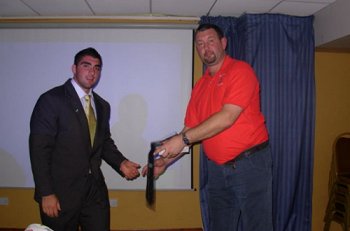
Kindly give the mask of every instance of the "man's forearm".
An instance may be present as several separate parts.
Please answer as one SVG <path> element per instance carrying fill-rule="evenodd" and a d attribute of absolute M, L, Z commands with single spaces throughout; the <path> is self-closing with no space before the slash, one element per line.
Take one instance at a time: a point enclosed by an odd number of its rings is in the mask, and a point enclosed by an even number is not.
<path fill-rule="evenodd" d="M 214 114 L 197 126 L 193 128 L 184 128 L 183 131 L 190 142 L 191 143 L 195 143 L 211 137 L 219 133 L 233 125 L 236 120 L 240 114 L 242 110 L 239 106 L 233 105 L 228 105 L 228 104 L 223 106 L 222 110 Z"/>

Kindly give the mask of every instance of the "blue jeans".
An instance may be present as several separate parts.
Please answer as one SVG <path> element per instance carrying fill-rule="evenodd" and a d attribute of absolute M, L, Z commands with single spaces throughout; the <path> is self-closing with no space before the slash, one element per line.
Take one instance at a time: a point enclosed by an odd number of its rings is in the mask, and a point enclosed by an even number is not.
<path fill-rule="evenodd" d="M 240 160 L 236 161 L 234 165 L 218 165 L 212 161 L 208 161 L 208 183 L 207 187 L 208 191 L 209 223 L 210 228 L 209 231 L 237 231 L 241 220 L 243 231 L 273 231 L 272 214 L 272 162 L 270 146 Z"/>

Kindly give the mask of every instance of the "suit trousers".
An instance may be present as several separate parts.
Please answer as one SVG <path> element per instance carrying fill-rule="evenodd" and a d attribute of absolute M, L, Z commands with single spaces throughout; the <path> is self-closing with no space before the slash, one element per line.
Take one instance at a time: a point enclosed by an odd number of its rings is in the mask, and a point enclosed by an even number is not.
<path fill-rule="evenodd" d="M 254 231 L 258 230 L 265 231 L 273 231 L 272 212 L 272 162 L 270 148 L 269 146 L 249 156 L 244 157 L 232 164 L 223 165 L 219 165 L 209 160 L 208 163 L 208 183 L 207 187 L 208 191 L 209 227 L 209 231 L 235 231 L 239 230 L 248 231 Z"/>
<path fill-rule="evenodd" d="M 66 209 L 62 207 L 58 217 L 54 218 L 49 217 L 43 213 L 41 206 L 40 207 L 40 212 L 42 223 L 55 231 L 79 231 L 79 226 L 82 231 L 110 231 L 110 210 L 108 194 L 105 184 L 101 185 L 101 182 L 100 185 L 90 173 L 87 177 L 88 178 L 86 184 L 84 188 L 84 193 L 81 202 L 78 207 Z"/>

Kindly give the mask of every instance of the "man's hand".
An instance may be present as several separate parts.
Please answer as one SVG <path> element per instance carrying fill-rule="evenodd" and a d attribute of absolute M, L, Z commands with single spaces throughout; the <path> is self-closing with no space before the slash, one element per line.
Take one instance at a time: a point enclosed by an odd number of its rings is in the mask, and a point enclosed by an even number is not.
<path fill-rule="evenodd" d="M 165 172 L 167 167 L 167 163 L 163 157 L 157 158 L 159 159 L 154 160 L 154 179 L 156 179 Z M 148 165 L 145 165 L 142 170 L 142 176 L 145 177 L 147 175 L 148 171 Z"/>
<path fill-rule="evenodd" d="M 133 180 L 140 176 L 139 170 L 137 170 L 141 167 L 140 165 L 128 160 L 124 160 L 121 164 L 120 166 L 120 170 L 124 175 L 124 177 L 128 180 Z"/>
<path fill-rule="evenodd" d="M 61 211 L 60 204 L 58 198 L 55 196 L 57 195 L 51 194 L 53 195 L 43 196 L 42 199 L 42 204 L 41 202 L 42 209 L 45 214 L 50 217 L 58 217 L 59 215 L 59 211 Z"/>
<path fill-rule="evenodd" d="M 161 146 L 157 147 L 155 151 L 155 154 L 158 154 L 164 157 L 170 158 L 174 158 L 178 156 L 182 151 L 186 145 L 184 144 L 181 133 L 180 135 L 173 136 L 170 138 L 163 141 Z"/>

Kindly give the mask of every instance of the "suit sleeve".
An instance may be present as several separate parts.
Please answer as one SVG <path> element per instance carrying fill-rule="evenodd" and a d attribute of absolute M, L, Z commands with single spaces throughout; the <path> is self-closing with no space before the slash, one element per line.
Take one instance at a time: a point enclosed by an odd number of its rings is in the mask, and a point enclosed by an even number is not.
<path fill-rule="evenodd" d="M 48 96 L 42 95 L 38 100 L 35 106 L 31 117 L 30 124 L 29 146 L 30 156 L 31 163 L 35 186 L 37 192 L 40 196 L 44 196 L 54 194 L 52 183 L 52 177 L 50 172 L 50 168 L 52 153 L 55 143 L 55 136 L 57 132 L 57 127 L 56 122 L 57 118 L 54 105 L 48 98 Z"/>

